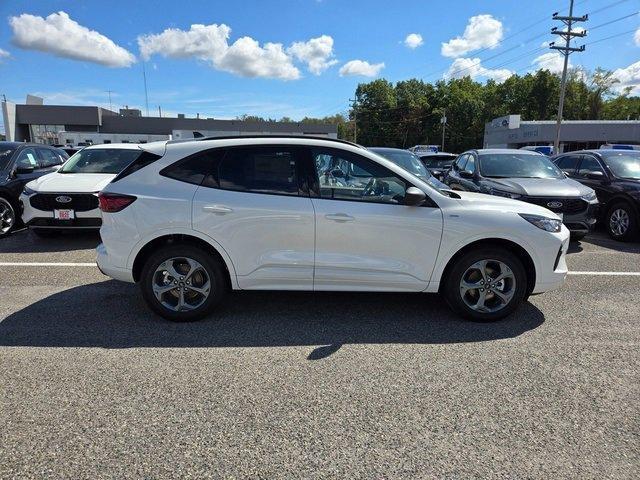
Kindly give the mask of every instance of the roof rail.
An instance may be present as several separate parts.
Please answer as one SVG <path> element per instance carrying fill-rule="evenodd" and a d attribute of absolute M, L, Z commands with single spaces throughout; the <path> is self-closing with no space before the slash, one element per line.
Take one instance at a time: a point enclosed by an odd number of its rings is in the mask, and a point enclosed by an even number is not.
<path fill-rule="evenodd" d="M 331 138 L 306 135 L 285 135 L 276 134 L 272 135 L 233 135 L 227 136 L 205 137 L 200 137 L 191 139 L 169 140 L 167 144 L 181 143 L 193 141 L 221 140 L 236 139 L 260 139 L 264 138 L 275 139 L 281 138 L 290 139 L 320 140 L 344 144 L 364 149 L 365 147 L 356 143 L 345 140 Z"/>

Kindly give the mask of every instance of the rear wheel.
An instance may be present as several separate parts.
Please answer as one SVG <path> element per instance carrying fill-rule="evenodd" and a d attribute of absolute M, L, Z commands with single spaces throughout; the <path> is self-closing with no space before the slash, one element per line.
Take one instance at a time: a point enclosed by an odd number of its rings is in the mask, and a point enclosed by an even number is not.
<path fill-rule="evenodd" d="M 144 299 L 152 310 L 166 319 L 177 322 L 193 321 L 202 318 L 212 311 L 224 299 L 228 289 L 225 269 L 220 260 L 209 253 L 197 247 L 189 245 L 177 245 L 163 248 L 151 255 L 143 267 L 140 284 Z"/>
<path fill-rule="evenodd" d="M 521 261 L 509 251 L 498 248 L 485 248 L 470 252 L 457 259 L 449 272 L 444 284 L 445 290 L 444 294 L 452 309 L 466 318 L 476 321 L 486 322 L 498 320 L 505 317 L 514 311 L 524 300 L 528 291 L 526 275 Z"/>
<path fill-rule="evenodd" d="M 631 240 L 637 232 L 638 228 L 638 219 L 634 211 L 628 203 L 624 202 L 618 202 L 611 206 L 608 211 L 605 222 L 610 237 L 616 240 L 625 241 Z"/>
<path fill-rule="evenodd" d="M 0 237 L 8 234 L 14 228 L 16 221 L 16 216 L 15 211 L 12 205 L 7 199 L 0 197 Z"/>

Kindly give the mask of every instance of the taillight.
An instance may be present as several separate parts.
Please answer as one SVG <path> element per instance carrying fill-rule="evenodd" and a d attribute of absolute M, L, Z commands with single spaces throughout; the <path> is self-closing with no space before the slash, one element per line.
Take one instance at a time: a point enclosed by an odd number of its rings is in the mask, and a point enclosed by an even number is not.
<path fill-rule="evenodd" d="M 102 192 L 98 194 L 99 203 L 99 207 L 102 212 L 109 213 L 113 213 L 118 212 L 122 210 L 128 206 L 136 200 L 135 196 L 113 193 L 102 193 Z"/>

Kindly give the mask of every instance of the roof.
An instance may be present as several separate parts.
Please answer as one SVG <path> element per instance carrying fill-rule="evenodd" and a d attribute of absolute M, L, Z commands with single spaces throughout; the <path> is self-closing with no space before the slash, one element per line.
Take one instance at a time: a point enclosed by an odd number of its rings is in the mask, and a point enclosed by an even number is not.
<path fill-rule="evenodd" d="M 113 143 L 109 144 L 104 144 L 90 145 L 83 148 L 84 149 L 124 149 L 135 150 L 139 149 L 141 144 L 135 143 Z"/>
<path fill-rule="evenodd" d="M 480 154 L 501 154 L 514 153 L 518 153 L 526 155 L 538 155 L 536 156 L 543 155 L 538 152 L 529 150 L 521 149 L 496 148 L 489 148 L 487 149 L 475 149 L 475 151 Z"/>
<path fill-rule="evenodd" d="M 418 153 L 418 156 L 422 157 L 431 156 L 457 156 L 458 154 L 447 152 L 426 152 L 422 153 Z"/>

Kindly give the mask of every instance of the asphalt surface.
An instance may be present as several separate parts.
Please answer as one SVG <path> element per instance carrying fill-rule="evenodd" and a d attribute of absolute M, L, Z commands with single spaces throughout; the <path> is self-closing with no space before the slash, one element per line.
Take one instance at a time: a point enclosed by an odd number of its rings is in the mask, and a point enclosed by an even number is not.
<path fill-rule="evenodd" d="M 109 280 L 92 267 L 10 266 L 6 263 L 41 262 L 93 262 L 97 236 L 75 235 L 44 241 L 22 231 L 0 242 L 0 478 L 201 478 L 205 477 L 320 478 L 637 478 L 640 467 L 640 277 L 575 275 L 560 290 L 537 296 L 508 319 L 494 324 L 472 324 L 455 319 L 437 295 L 235 292 L 216 316 L 198 323 L 175 325 L 155 317 L 145 308 L 136 287 Z M 616 244 L 599 232 L 572 247 L 568 262 L 573 271 L 640 272 L 640 244 Z"/>

